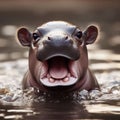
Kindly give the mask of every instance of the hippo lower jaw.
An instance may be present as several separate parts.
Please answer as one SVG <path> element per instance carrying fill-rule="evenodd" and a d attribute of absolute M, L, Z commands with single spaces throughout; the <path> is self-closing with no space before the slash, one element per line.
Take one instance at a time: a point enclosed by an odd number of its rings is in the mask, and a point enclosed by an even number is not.
<path fill-rule="evenodd" d="M 75 61 L 69 59 L 65 57 L 57 56 L 58 57 L 54 57 L 44 62 L 43 63 L 42 72 L 40 76 L 40 81 L 44 86 L 49 87 L 65 86 L 69 86 L 73 85 L 78 81 L 78 77 L 76 76 L 78 76 L 75 67 L 76 69 Z"/>

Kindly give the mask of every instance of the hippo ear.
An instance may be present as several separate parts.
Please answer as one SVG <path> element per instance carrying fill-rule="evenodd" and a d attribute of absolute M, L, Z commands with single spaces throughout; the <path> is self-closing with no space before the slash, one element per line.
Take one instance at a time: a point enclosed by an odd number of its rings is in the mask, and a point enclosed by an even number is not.
<path fill-rule="evenodd" d="M 83 35 L 84 33 L 84 39 L 86 43 L 86 44 L 90 44 L 94 43 L 98 35 L 98 28 L 94 26 L 89 26 L 86 31 L 84 31 Z"/>
<path fill-rule="evenodd" d="M 25 28 L 20 28 L 17 33 L 18 39 L 23 46 L 30 46 L 31 44 L 32 36 L 31 38 L 31 33 Z"/>

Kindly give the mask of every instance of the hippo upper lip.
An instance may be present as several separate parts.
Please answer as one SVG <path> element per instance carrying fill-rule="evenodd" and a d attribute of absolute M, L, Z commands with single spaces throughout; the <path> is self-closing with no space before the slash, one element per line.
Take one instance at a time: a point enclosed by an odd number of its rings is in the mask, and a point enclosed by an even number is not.
<path fill-rule="evenodd" d="M 77 75 L 74 69 L 74 61 L 67 58 L 67 57 L 55 56 L 57 57 L 53 57 L 47 60 L 43 63 L 43 66 L 42 71 L 40 77 L 40 82 L 44 85 L 48 87 L 64 86 L 68 86 L 72 85 L 76 83 L 78 79 Z"/>
<path fill-rule="evenodd" d="M 80 55 L 80 53 L 78 49 L 79 48 L 67 47 L 66 46 L 60 47 L 54 47 L 48 46 L 44 48 L 40 47 L 37 53 L 37 58 L 39 61 L 43 61 L 42 62 L 54 57 L 60 56 L 63 57 L 73 60 L 75 60 L 79 59 Z"/>
<path fill-rule="evenodd" d="M 76 57 L 76 58 L 70 55 L 66 54 L 58 53 L 54 53 L 56 54 L 52 54 L 50 55 L 45 57 L 44 60 L 48 60 L 55 57 L 59 56 L 60 57 L 64 57 L 71 60 L 75 60 L 79 58 L 79 56 Z"/>

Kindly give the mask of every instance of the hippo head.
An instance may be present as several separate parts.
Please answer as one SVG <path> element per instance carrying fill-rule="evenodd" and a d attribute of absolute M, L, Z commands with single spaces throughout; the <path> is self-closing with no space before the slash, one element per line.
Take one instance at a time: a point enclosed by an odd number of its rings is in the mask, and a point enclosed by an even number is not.
<path fill-rule="evenodd" d="M 77 27 L 76 26 L 66 22 L 62 21 L 54 21 L 43 24 L 39 27 L 32 33 L 31 33 L 25 28 L 20 28 L 18 32 L 18 38 L 20 42 L 23 46 L 27 46 L 30 48 L 29 55 L 29 71 L 33 79 L 32 81 L 36 81 L 39 86 L 40 89 L 52 89 L 56 88 L 58 89 L 62 88 L 67 89 L 76 89 L 83 85 L 85 81 L 83 78 L 87 74 L 88 64 L 88 58 L 86 45 L 91 44 L 95 41 L 98 34 L 98 29 L 94 26 L 88 26 L 86 30 L 82 31 Z"/>

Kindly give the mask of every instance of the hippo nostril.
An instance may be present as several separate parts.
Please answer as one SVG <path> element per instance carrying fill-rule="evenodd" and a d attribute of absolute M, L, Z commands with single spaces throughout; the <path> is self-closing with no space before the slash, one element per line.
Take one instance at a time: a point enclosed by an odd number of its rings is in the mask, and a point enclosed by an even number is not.
<path fill-rule="evenodd" d="M 69 39 L 68 38 L 68 36 L 65 36 L 65 40 Z"/>
<path fill-rule="evenodd" d="M 72 45 L 73 44 L 73 40 L 72 42 L 71 38 L 68 37 L 70 36 L 65 36 L 64 38 L 66 44 L 67 42 L 67 45 Z"/>
<path fill-rule="evenodd" d="M 51 40 L 51 37 L 48 37 L 48 40 Z"/>

